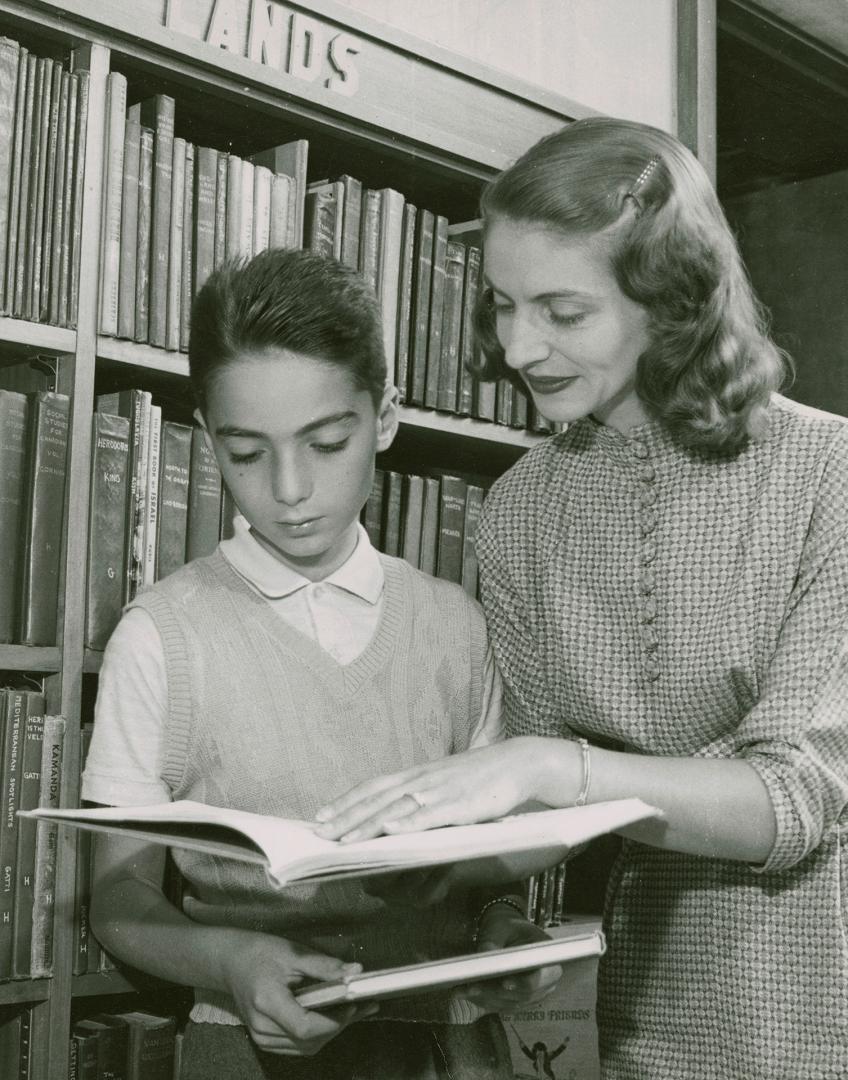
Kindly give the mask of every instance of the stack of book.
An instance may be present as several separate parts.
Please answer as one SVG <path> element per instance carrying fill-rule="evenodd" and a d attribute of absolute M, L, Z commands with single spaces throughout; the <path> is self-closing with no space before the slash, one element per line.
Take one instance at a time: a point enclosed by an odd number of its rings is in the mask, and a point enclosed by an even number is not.
<path fill-rule="evenodd" d="M 67 71 L 58 60 L 34 55 L 14 40 L 0 36 L 0 314 L 62 326 L 75 327 L 78 295 L 84 155 L 88 107 L 88 73 Z"/>
<path fill-rule="evenodd" d="M 68 1075 L 69 1080 L 102 1080 L 107 1077 L 116 1080 L 179 1080 L 181 1034 L 177 1032 L 177 1022 L 173 1016 L 162 1016 L 137 1010 L 114 1014 L 102 1012 L 73 1023 L 70 1040 Z"/>

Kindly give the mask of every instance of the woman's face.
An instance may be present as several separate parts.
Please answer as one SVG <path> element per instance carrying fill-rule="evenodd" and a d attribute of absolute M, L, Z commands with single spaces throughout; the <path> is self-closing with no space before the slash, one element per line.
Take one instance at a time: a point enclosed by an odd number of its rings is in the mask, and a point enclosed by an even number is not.
<path fill-rule="evenodd" d="M 572 422 L 588 415 L 623 432 L 649 418 L 635 388 L 637 360 L 649 344 L 648 311 L 625 296 L 617 284 L 603 242 L 591 237 L 569 238 L 540 225 L 497 220 L 486 230 L 484 276 L 492 291 L 497 332 L 508 366 L 520 373 L 539 412 L 550 421 Z"/>

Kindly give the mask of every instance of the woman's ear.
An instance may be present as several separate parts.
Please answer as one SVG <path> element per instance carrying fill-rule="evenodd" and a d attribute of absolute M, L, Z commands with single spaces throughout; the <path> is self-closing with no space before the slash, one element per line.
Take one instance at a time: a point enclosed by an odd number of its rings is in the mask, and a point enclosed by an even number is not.
<path fill-rule="evenodd" d="M 388 384 L 384 391 L 377 416 L 377 452 L 386 451 L 391 445 L 397 433 L 399 421 L 399 397 L 397 389 L 394 385 Z"/>

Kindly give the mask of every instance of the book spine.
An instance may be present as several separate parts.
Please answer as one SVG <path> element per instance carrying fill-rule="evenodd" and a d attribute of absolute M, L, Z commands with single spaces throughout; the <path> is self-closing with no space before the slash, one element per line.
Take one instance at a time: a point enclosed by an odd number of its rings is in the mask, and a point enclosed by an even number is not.
<path fill-rule="evenodd" d="M 400 540 L 400 555 L 414 567 L 419 568 L 424 491 L 424 478 L 417 475 L 406 475 L 404 479 L 401 535 Z"/>
<path fill-rule="evenodd" d="M 403 209 L 403 229 L 400 265 L 397 337 L 394 371 L 394 380 L 402 403 L 406 401 L 408 396 L 408 381 L 410 357 L 410 339 L 413 293 L 413 279 L 414 237 L 417 208 L 408 202 Z"/>
<path fill-rule="evenodd" d="M 400 266 L 403 237 L 403 224 L 404 198 L 398 191 L 387 188 L 382 190 L 380 232 L 379 293 L 383 325 L 385 355 L 390 371 L 394 371 L 396 360 L 400 287 Z"/>
<path fill-rule="evenodd" d="M 0 819 L 0 979 L 10 978 L 13 972 L 13 945 L 12 924 L 14 909 L 14 878 L 17 850 L 17 811 L 20 805 L 21 761 L 23 722 L 25 711 L 25 691 L 11 689 L 0 692 L 2 707 L 2 765 L 0 769 L 0 790 L 2 794 L 2 815 Z"/>
<path fill-rule="evenodd" d="M 166 335 L 165 346 L 170 351 L 178 351 L 180 342 L 180 307 L 182 292 L 182 262 L 185 188 L 186 144 L 185 140 L 176 136 L 172 141 L 171 194 L 171 207 L 168 256 Z"/>
<path fill-rule="evenodd" d="M 180 303 L 180 320 L 179 347 L 181 351 L 187 352 L 189 342 L 191 305 L 193 297 L 193 265 L 194 255 L 193 236 L 195 212 L 194 195 L 194 174 L 196 166 L 196 151 L 193 144 L 186 143 L 184 187 L 182 243 L 181 261 L 182 265 Z"/>
<path fill-rule="evenodd" d="M 359 252 L 362 204 L 362 185 L 359 180 L 346 174 L 341 179 L 344 192 L 340 260 L 346 265 L 354 269 L 358 269 L 359 263 Z"/>
<path fill-rule="evenodd" d="M 118 297 L 121 247 L 121 220 L 126 119 L 126 104 L 127 86 L 126 77 L 118 72 L 110 72 L 107 85 L 107 105 L 106 146 L 104 155 L 103 206 L 101 241 L 100 302 L 100 333 L 116 337 L 118 326 Z"/>
<path fill-rule="evenodd" d="M 76 326 L 78 314 L 81 240 L 85 155 L 90 81 L 88 72 L 80 71 L 77 76 L 78 83 L 76 152 L 74 180 L 73 211 L 69 259 L 70 263 L 68 313 L 68 325 Z"/>
<path fill-rule="evenodd" d="M 67 161 L 69 150 L 68 120 L 70 105 L 71 76 L 65 71 L 61 72 L 59 109 L 58 114 L 51 219 L 51 227 L 46 237 L 44 283 L 40 320 L 57 324 L 60 320 L 59 288 L 62 262 L 62 246 L 65 229 L 67 188 Z"/>
<path fill-rule="evenodd" d="M 466 495 L 463 536 L 461 584 L 468 594 L 476 598 L 478 591 L 478 564 L 475 546 L 475 540 L 485 494 L 484 489 L 476 485 L 468 484 Z"/>
<path fill-rule="evenodd" d="M 58 596 L 68 433 L 69 398 L 65 395 L 44 391 L 35 394 L 31 400 L 27 508 L 24 521 L 24 540 L 22 564 L 21 625 L 19 640 L 24 645 L 54 645 L 56 641 Z"/>
<path fill-rule="evenodd" d="M 239 254 L 249 259 L 254 255 L 253 246 L 254 216 L 254 166 L 250 161 L 242 160 L 241 165 L 241 202 L 240 223 Z"/>
<path fill-rule="evenodd" d="M 225 257 L 229 259 L 237 258 L 241 253 L 242 226 L 241 219 L 243 206 L 242 191 L 242 159 L 230 154 L 227 159 L 226 206 L 226 224 Z"/>
<path fill-rule="evenodd" d="M 0 314 L 7 315 L 14 309 L 15 271 L 17 256 L 22 161 L 29 73 L 29 54 L 27 49 L 22 47 L 19 54 L 14 100 L 13 125 L 13 139 L 10 150 L 9 178 L 5 257 L 0 266 L 0 274 L 3 278 L 3 287 L 0 291 Z"/>
<path fill-rule="evenodd" d="M 30 973 L 36 829 L 35 820 L 19 818 L 17 852 L 14 880 L 13 953 L 13 975 L 17 978 L 28 977 Z M 21 763 L 20 810 L 36 809 L 39 801 L 44 723 L 44 700 L 42 695 L 27 692 L 24 707 Z"/>
<path fill-rule="evenodd" d="M 458 584 L 461 583 L 463 555 L 463 535 L 466 494 L 466 482 L 458 476 L 442 476 L 440 484 L 439 526 L 437 576 Z"/>
<path fill-rule="evenodd" d="M 380 190 L 366 189 L 362 195 L 362 201 L 359 258 L 359 271 L 377 295 L 379 294 L 380 227 L 382 194 Z"/>
<path fill-rule="evenodd" d="M 0 389 L 0 551 L 5 552 L 5 568 L 0 577 L 0 642 L 6 643 L 14 641 L 16 624 L 17 604 L 21 586 L 20 575 L 20 559 L 21 551 L 19 541 L 26 496 L 27 461 L 27 425 L 28 403 L 25 395 Z"/>
<path fill-rule="evenodd" d="M 154 134 L 149 128 L 140 128 L 138 192 L 136 258 L 136 304 L 134 316 L 134 339 L 139 342 L 147 342 L 149 334 L 150 269 L 152 234 L 152 205 L 154 154 Z"/>
<path fill-rule="evenodd" d="M 156 548 L 159 508 L 159 481 L 162 411 L 160 406 L 151 405 L 149 415 L 145 508 L 144 549 L 144 557 L 142 571 L 142 585 L 147 586 L 156 580 Z"/>
<path fill-rule="evenodd" d="M 124 561 L 126 541 L 130 428 L 130 419 L 97 411 L 93 416 L 91 486 L 89 516 L 89 530 L 85 645 L 89 648 L 102 651 L 119 618 L 123 601 Z"/>
<path fill-rule="evenodd" d="M 137 115 L 131 114 L 126 121 L 125 127 L 120 226 L 117 319 L 117 336 L 133 341 L 136 332 L 135 319 L 137 284 L 140 157 L 141 151 L 141 128 Z"/>
<path fill-rule="evenodd" d="M 221 491 L 221 497 L 219 523 L 219 540 L 231 539 L 235 535 L 234 520 L 238 510 L 234 500 L 227 487 L 222 482 Z"/>
<path fill-rule="evenodd" d="M 7 314 L 5 282 L 5 272 L 12 192 L 11 184 L 15 136 L 15 119 L 21 50 L 19 43 L 3 36 L 0 40 L 0 315 Z"/>
<path fill-rule="evenodd" d="M 428 477 L 424 477 L 424 500 L 423 504 L 419 569 L 435 577 L 437 571 L 438 561 L 439 519 L 440 487 L 437 479 Z"/>
<path fill-rule="evenodd" d="M 474 331 L 474 314 L 478 298 L 481 256 L 480 247 L 468 246 L 466 254 L 466 263 L 463 287 L 462 316 L 460 350 L 460 377 L 457 410 L 461 415 L 472 415 L 474 410 L 474 393 L 476 380 L 470 369 L 477 359 L 478 351 Z"/>
<path fill-rule="evenodd" d="M 89 952 L 93 942 L 90 925 L 91 878 L 90 873 L 91 845 L 92 834 L 88 830 L 78 829 L 74 831 L 75 857 L 74 867 L 73 920 L 74 929 L 72 971 L 74 975 L 86 974 L 88 970 Z M 84 769 L 92 734 L 92 724 L 84 724 L 80 732 L 80 755 L 81 765 Z"/>
<path fill-rule="evenodd" d="M 432 276 L 433 238 L 435 223 L 434 215 L 429 210 L 421 209 L 417 214 L 413 260 L 413 301 L 410 331 L 410 356 L 407 400 L 414 405 L 423 405 L 425 396 L 430 303 Z"/>
<path fill-rule="evenodd" d="M 268 248 L 270 243 L 271 185 L 271 171 L 266 167 L 256 165 L 254 169 L 253 212 L 253 226 L 252 249 L 254 255 L 258 254 Z"/>
<path fill-rule="evenodd" d="M 43 197 L 43 217 L 40 247 L 40 272 L 34 277 L 33 318 L 45 321 L 49 311 L 49 297 L 52 262 L 57 159 L 59 155 L 60 135 L 60 124 L 64 118 L 62 106 L 62 92 L 64 73 L 60 63 L 56 63 L 54 67 L 50 101 Z"/>
<path fill-rule="evenodd" d="M 25 316 L 24 300 L 25 296 L 25 266 L 27 246 L 27 226 L 30 205 L 31 171 L 33 148 L 34 128 L 37 124 L 36 113 L 37 95 L 39 91 L 38 78 L 38 58 L 30 54 L 27 59 L 26 93 L 23 120 L 23 135 L 21 147 L 20 183 L 18 203 L 16 258 L 12 271 L 14 286 L 12 308 L 12 314 L 20 318 Z"/>
<path fill-rule="evenodd" d="M 307 172 L 308 144 L 307 140 L 296 140 L 289 143 L 280 145 L 253 155 L 251 159 L 254 163 L 269 167 L 273 172 L 289 175 L 293 182 L 290 204 L 290 222 L 288 247 L 301 248 L 304 243 L 304 206 L 307 187 Z"/>
<path fill-rule="evenodd" d="M 218 545 L 221 490 L 221 478 L 214 455 L 207 446 L 202 429 L 194 427 L 192 431 L 189 486 L 186 551 L 186 561 L 211 554 Z"/>
<path fill-rule="evenodd" d="M 311 190 L 307 192 L 305 203 L 305 246 L 310 250 L 325 256 L 333 256 L 334 235 L 336 211 L 336 204 L 334 196 L 328 185 L 323 185 L 320 190 Z"/>
<path fill-rule="evenodd" d="M 446 250 L 446 266 L 441 348 L 441 361 L 438 375 L 436 408 L 456 413 L 458 404 L 460 365 L 460 346 L 462 322 L 462 293 L 465 270 L 466 248 L 460 243 L 448 240 Z"/>
<path fill-rule="evenodd" d="M 287 248 L 289 244 L 289 223 L 292 180 L 286 174 L 271 173 L 270 235 L 269 243 L 272 248 Z"/>
<path fill-rule="evenodd" d="M 382 529 L 383 545 L 382 549 L 387 555 L 398 556 L 400 552 L 401 518 L 403 485 L 403 475 L 390 470 L 385 472 L 383 503 L 383 514 Z"/>
<path fill-rule="evenodd" d="M 39 822 L 37 828 L 32 922 L 33 921 L 30 972 L 33 978 L 52 976 L 53 962 L 56 863 L 58 839 L 58 825 L 54 822 Z M 65 722 L 63 717 L 45 716 L 43 737 L 39 807 L 56 808 L 60 806 Z"/>
<path fill-rule="evenodd" d="M 174 98 L 161 94 L 142 103 L 141 121 L 154 129 L 154 154 L 151 233 L 149 324 L 148 341 L 153 345 L 166 348 L 168 337 L 168 293 L 173 159 L 174 155 Z"/>
<path fill-rule="evenodd" d="M 129 392 L 131 403 L 131 452 L 130 465 L 133 478 L 130 485 L 131 507 L 128 523 L 126 574 L 126 601 L 132 600 L 143 584 L 144 544 L 146 517 L 148 454 L 152 397 L 150 391 L 134 390 Z"/>
<path fill-rule="evenodd" d="M 447 219 L 439 215 L 435 219 L 433 239 L 432 281 L 431 286 L 424 405 L 433 408 L 437 408 L 442 345 L 442 326 L 446 279 L 447 231 L 448 226 Z"/>
<path fill-rule="evenodd" d="M 362 514 L 362 522 L 372 545 L 376 550 L 381 550 L 382 540 L 383 497 L 385 481 L 385 472 L 380 469 L 375 469 L 370 493 Z"/>
<path fill-rule="evenodd" d="M 191 426 L 165 421 L 162 426 L 160 481 L 160 509 L 157 548 L 157 577 L 162 578 L 176 570 L 184 564 L 186 556 L 186 535 L 188 511 L 188 497 L 192 434 Z"/>
<path fill-rule="evenodd" d="M 220 267 L 226 257 L 227 217 L 227 191 L 229 162 L 227 154 L 220 152 L 218 156 L 216 174 L 215 211 L 214 268 Z"/>
<path fill-rule="evenodd" d="M 196 151 L 194 190 L 194 198 L 196 209 L 194 220 L 193 265 L 193 294 L 197 293 L 212 272 L 215 266 L 215 238 L 216 192 L 218 161 L 218 153 L 214 148 L 199 146 Z"/>
<path fill-rule="evenodd" d="M 32 174 L 30 184 L 30 200 L 25 267 L 24 315 L 30 319 L 37 319 L 40 308 L 40 286 L 44 216 L 44 202 L 46 183 L 46 173 L 50 132 L 50 114 L 54 72 L 59 66 L 50 58 L 39 58 L 39 95 L 34 121 L 37 127 L 33 134 Z"/>

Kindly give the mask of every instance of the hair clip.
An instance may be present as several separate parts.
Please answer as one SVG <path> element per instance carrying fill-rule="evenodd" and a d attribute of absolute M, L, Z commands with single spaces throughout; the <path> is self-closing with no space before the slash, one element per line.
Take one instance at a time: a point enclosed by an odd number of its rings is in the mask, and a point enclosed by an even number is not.
<path fill-rule="evenodd" d="M 633 198 L 636 203 L 641 207 L 637 194 L 647 181 L 659 163 L 661 159 L 659 155 L 653 155 L 642 170 L 625 197 Z"/>

